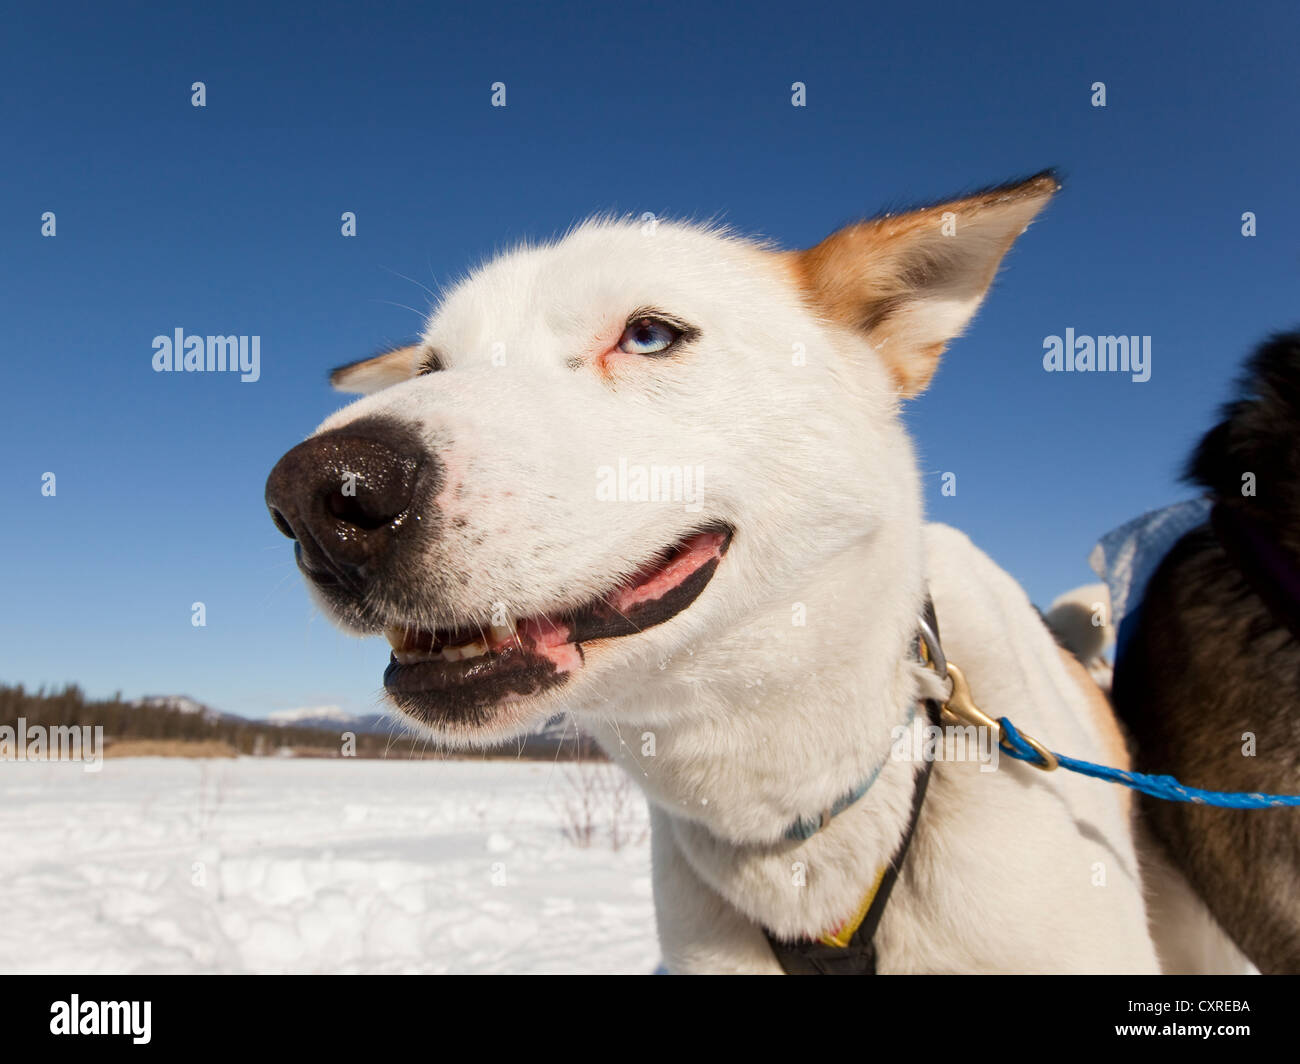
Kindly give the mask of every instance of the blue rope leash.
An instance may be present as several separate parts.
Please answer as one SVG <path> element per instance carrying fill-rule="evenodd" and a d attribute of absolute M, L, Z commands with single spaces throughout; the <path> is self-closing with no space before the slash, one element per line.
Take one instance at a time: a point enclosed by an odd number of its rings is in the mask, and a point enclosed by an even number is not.
<path fill-rule="evenodd" d="M 1300 796 L 1288 796 L 1253 793 L 1213 791 L 1184 786 L 1171 776 L 1127 772 L 1119 769 L 1070 758 L 1053 752 L 1060 766 L 1080 774 L 1123 785 L 1160 799 L 1239 809 L 1250 809 L 1300 806 Z M 1003 716 L 1000 720 L 1002 750 L 1014 758 L 1036 764 L 1042 761 L 1039 754 L 1028 744 L 1009 720 Z"/>

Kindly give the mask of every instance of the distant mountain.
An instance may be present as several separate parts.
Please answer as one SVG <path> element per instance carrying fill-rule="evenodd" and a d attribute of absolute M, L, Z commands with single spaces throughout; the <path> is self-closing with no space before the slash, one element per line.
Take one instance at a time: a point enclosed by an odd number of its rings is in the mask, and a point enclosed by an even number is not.
<path fill-rule="evenodd" d="M 133 700 L 130 704 L 134 706 L 168 710 L 198 716 L 207 721 L 258 724 L 268 724 L 284 728 L 315 729 L 329 731 L 350 731 L 360 734 L 386 734 L 394 730 L 392 718 L 380 713 L 356 715 L 350 714 L 336 706 L 320 706 L 276 711 L 269 714 L 263 721 L 218 710 L 186 695 L 148 695 Z"/>
<path fill-rule="evenodd" d="M 336 706 L 319 706 L 275 711 L 267 715 L 267 722 L 280 726 L 345 731 L 370 734 L 401 733 L 392 716 L 380 713 L 357 715 L 350 714 Z"/>
<path fill-rule="evenodd" d="M 315 737 L 316 743 L 331 735 L 335 740 L 343 731 L 369 737 L 367 744 L 382 743 L 377 749 L 387 749 L 387 744 L 409 742 L 428 745 L 394 713 L 351 714 L 334 704 L 273 711 L 261 720 L 220 711 L 186 695 L 148 695 L 126 703 L 131 707 L 174 712 L 203 721 L 208 729 L 219 725 L 224 731 L 257 732 L 267 728 L 292 733 L 327 733 Z M 544 759 L 571 758 L 600 759 L 604 756 L 589 737 L 580 734 L 573 720 L 564 713 L 551 718 L 532 732 L 468 756 L 540 758 Z M 291 742 L 264 731 L 262 742 Z"/>
<path fill-rule="evenodd" d="M 186 695 L 148 695 L 130 701 L 132 706 L 172 710 L 183 713 L 197 715 L 208 721 L 239 721 L 243 719 L 237 715 L 222 712 Z"/>
<path fill-rule="evenodd" d="M 445 759 L 485 760 L 494 758 L 555 760 L 604 760 L 604 755 L 590 737 L 579 733 L 573 720 L 562 714 L 552 718 L 529 734 L 478 750 L 449 749 L 402 724 L 397 714 L 350 714 L 334 704 L 276 712 L 268 719 L 251 719 L 220 711 L 186 695 L 150 695 L 128 701 L 118 698 L 89 700 L 78 686 L 69 684 L 58 690 L 28 692 L 24 687 L 0 684 L 0 727 L 20 720 L 47 727 L 102 726 L 108 749 L 132 740 L 147 740 L 163 749 L 160 753 L 121 756 L 190 756 L 198 743 L 215 743 L 242 756 L 351 757 L 366 759 L 398 758 L 408 760 Z M 339 739 L 342 732 L 355 732 L 355 740 L 345 750 Z"/>

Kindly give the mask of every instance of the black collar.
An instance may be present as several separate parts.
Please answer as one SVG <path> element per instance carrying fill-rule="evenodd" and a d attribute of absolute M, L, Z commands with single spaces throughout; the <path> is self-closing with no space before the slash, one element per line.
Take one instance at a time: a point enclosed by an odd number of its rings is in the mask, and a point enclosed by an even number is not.
<path fill-rule="evenodd" d="M 791 975 L 876 975 L 877 958 L 874 937 L 914 836 L 934 763 L 926 758 L 915 782 L 909 820 L 902 839 L 884 870 L 871 898 L 865 915 L 845 945 L 837 945 L 821 940 L 784 941 L 765 930 L 768 943 L 785 973 Z M 927 597 L 923 619 L 937 648 L 938 626 L 932 602 Z M 925 700 L 926 714 L 932 724 L 938 724 L 941 706 L 933 700 Z"/>

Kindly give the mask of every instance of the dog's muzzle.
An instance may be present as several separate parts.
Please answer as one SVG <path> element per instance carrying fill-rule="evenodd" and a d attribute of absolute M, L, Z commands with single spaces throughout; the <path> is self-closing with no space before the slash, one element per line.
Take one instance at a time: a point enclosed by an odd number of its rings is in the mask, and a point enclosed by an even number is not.
<path fill-rule="evenodd" d="M 296 543 L 295 552 L 300 570 L 318 587 L 358 598 L 392 566 L 418 510 L 418 500 L 436 493 L 439 476 L 436 461 L 398 425 L 382 419 L 368 419 L 311 437 L 286 453 L 273 468 L 266 485 L 265 499 L 276 527 Z"/>
<path fill-rule="evenodd" d="M 447 579 L 461 574 L 437 560 L 442 521 L 437 503 L 446 477 L 444 464 L 408 427 L 392 419 L 371 416 L 314 436 L 285 453 L 273 469 L 266 484 L 266 503 L 276 527 L 294 541 L 297 563 L 336 622 L 358 634 L 385 634 L 393 650 L 383 678 L 386 693 L 407 717 L 465 741 L 487 733 L 512 713 L 524 720 L 523 704 L 537 701 L 567 684 L 586 667 L 588 645 L 636 637 L 687 610 L 711 582 L 732 541 L 733 527 L 716 519 L 685 530 L 631 572 L 626 564 L 611 571 L 604 588 L 573 605 L 560 593 L 554 607 L 511 616 L 492 601 L 455 610 L 456 598 L 447 594 Z"/>

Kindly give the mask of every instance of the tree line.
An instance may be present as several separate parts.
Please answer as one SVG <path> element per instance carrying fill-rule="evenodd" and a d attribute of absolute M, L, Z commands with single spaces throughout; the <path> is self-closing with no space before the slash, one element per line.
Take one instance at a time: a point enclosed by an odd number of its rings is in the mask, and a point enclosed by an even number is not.
<path fill-rule="evenodd" d="M 21 685 L 0 685 L 0 725 L 16 726 L 19 718 L 24 718 L 28 726 L 102 726 L 106 745 L 125 739 L 195 742 L 205 740 L 223 742 L 244 755 L 274 754 L 282 748 L 320 756 L 342 756 L 344 751 L 343 728 L 337 730 L 278 725 L 230 716 L 212 717 L 200 712 L 186 712 L 174 707 L 125 701 L 119 693 L 108 699 L 89 699 L 75 683 L 58 689 L 28 691 Z M 393 735 L 356 733 L 349 751 L 358 757 L 433 755 L 423 740 L 401 735 L 396 727 Z"/>

